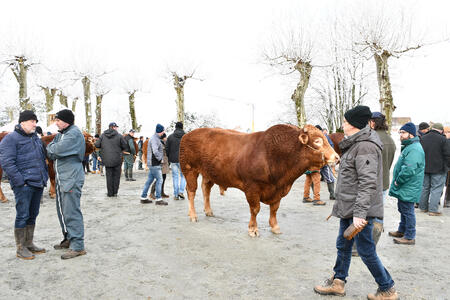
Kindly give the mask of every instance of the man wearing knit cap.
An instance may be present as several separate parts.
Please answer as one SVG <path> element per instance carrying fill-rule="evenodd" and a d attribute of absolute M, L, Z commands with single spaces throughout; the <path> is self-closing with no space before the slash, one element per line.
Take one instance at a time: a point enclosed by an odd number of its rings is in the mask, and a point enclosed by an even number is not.
<path fill-rule="evenodd" d="M 401 220 L 398 227 L 397 231 L 389 232 L 389 236 L 394 237 L 394 243 L 398 244 L 411 245 L 415 245 L 416 225 L 416 221 L 414 207 L 414 203 L 419 203 L 422 188 L 425 166 L 425 155 L 421 145 L 419 137 L 416 136 L 416 127 L 413 123 L 408 122 L 399 129 L 401 144 L 401 153 L 394 168 L 391 186 L 389 191 L 389 195 L 398 199 L 398 210 L 401 216 Z"/>
<path fill-rule="evenodd" d="M 20 113 L 19 122 L 15 127 L 14 131 L 3 138 L 0 144 L 0 164 L 9 178 L 9 182 L 14 193 L 16 204 L 16 215 L 14 229 L 14 234 L 17 248 L 16 255 L 18 258 L 29 260 L 34 258 L 34 254 L 44 253 L 46 250 L 33 244 L 33 240 L 36 221 L 39 212 L 41 196 L 48 179 L 48 173 L 47 166 L 45 162 L 45 153 L 43 144 L 35 132 L 38 120 L 34 112 L 29 110 L 26 110 Z"/>
<path fill-rule="evenodd" d="M 421 137 L 427 133 L 429 132 L 430 128 L 429 124 L 425 122 L 421 122 L 419 125 L 418 130 L 418 136 Z"/>
<path fill-rule="evenodd" d="M 440 123 L 434 123 L 428 133 L 421 138 L 421 142 L 425 155 L 425 175 L 423 183 L 423 188 L 419 207 L 423 212 L 427 212 L 431 216 L 440 216 L 442 213 L 438 211 L 440 198 L 441 197 L 446 177 L 446 172 L 450 165 L 450 145 L 443 134 L 443 125 Z"/>
<path fill-rule="evenodd" d="M 164 133 L 164 128 L 161 124 L 157 124 L 155 134 L 151 138 L 149 142 L 147 153 L 147 166 L 149 167 L 149 171 L 148 178 L 144 186 L 140 199 L 142 203 L 152 203 L 152 200 L 148 199 L 148 191 L 152 183 L 156 178 L 156 198 L 155 205 L 168 205 L 168 203 L 161 198 L 161 191 L 163 178 L 162 175 L 162 164 L 164 153 L 163 146 L 161 142 L 161 137 Z"/>
<path fill-rule="evenodd" d="M 56 113 L 55 119 L 59 132 L 47 147 L 47 155 L 49 159 L 54 160 L 56 185 L 56 200 L 57 212 L 63 236 L 63 241 L 53 247 L 56 249 L 64 249 L 69 248 L 69 250 L 60 257 L 63 259 L 69 259 L 86 254 L 84 246 L 84 228 L 83 217 L 80 206 L 80 200 L 85 177 L 82 163 L 84 158 L 85 150 L 85 139 L 78 127 L 74 125 L 75 116 L 71 110 L 65 109 Z"/>
<path fill-rule="evenodd" d="M 377 133 L 367 126 L 372 114 L 368 106 L 357 106 L 344 114 L 343 130 L 346 138 L 338 144 L 342 152 L 336 190 L 336 200 L 333 208 L 332 215 L 340 219 L 339 231 L 336 243 L 337 251 L 337 256 L 334 268 L 334 275 L 323 285 L 314 287 L 315 292 L 325 295 L 345 296 L 345 285 L 352 256 L 352 244 L 356 242 L 357 251 L 362 260 L 369 270 L 378 285 L 376 294 L 368 294 L 367 299 L 398 299 L 398 295 L 394 288 L 394 282 L 377 255 L 372 235 L 374 217 L 383 219 L 383 209 L 382 190 L 383 184 L 382 161 L 382 145 Z M 361 231 L 350 240 L 344 238 L 343 233 L 351 224 Z"/>

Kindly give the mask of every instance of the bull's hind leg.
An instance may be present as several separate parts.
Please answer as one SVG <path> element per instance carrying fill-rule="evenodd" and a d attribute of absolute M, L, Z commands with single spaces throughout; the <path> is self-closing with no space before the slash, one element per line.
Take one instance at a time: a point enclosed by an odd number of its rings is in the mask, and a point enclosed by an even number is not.
<path fill-rule="evenodd" d="M 189 210 L 188 214 L 190 218 L 191 222 L 197 222 L 198 218 L 195 209 L 194 201 L 197 188 L 197 180 L 199 173 L 195 172 L 196 171 L 188 170 L 190 171 L 186 171 L 184 175 L 186 180 L 186 186 L 188 195 L 189 203 Z"/>
<path fill-rule="evenodd" d="M 203 177 L 202 180 L 202 190 L 204 201 L 204 211 L 206 216 L 212 217 L 214 216 L 212 210 L 210 206 L 210 193 L 211 189 L 214 184 L 214 183 Z"/>
<path fill-rule="evenodd" d="M 248 233 L 250 237 L 258 237 L 259 233 L 256 218 L 260 210 L 260 199 L 258 195 L 249 194 L 245 194 L 250 207 L 251 218 L 250 219 L 248 227 Z"/>
<path fill-rule="evenodd" d="M 272 233 L 277 234 L 281 234 L 280 228 L 277 222 L 277 218 L 276 217 L 277 211 L 280 205 L 280 200 L 276 202 L 271 204 L 270 205 L 270 213 L 269 224 L 271 227 L 271 229 Z"/>

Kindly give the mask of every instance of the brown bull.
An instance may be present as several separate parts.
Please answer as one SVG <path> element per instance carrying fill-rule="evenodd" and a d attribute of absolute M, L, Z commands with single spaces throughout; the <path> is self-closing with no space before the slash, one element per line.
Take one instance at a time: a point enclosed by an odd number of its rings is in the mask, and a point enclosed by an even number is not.
<path fill-rule="evenodd" d="M 263 132 L 259 132 L 248 134 L 235 131 L 215 128 L 203 128 L 195 130 L 183 136 L 180 146 L 180 165 L 187 182 L 187 187 L 189 202 L 189 215 L 192 222 L 198 220 L 194 204 L 198 174 L 202 175 L 202 189 L 204 200 L 204 209 L 206 216 L 213 216 L 210 204 L 210 192 L 213 185 L 218 184 L 222 191 L 232 187 L 242 190 L 245 194 L 250 207 L 251 218 L 248 227 L 248 232 L 251 237 L 259 236 L 256 217 L 260 209 L 260 202 L 270 205 L 270 215 L 269 222 L 272 232 L 277 234 L 281 232 L 277 222 L 276 215 L 281 199 L 288 194 L 294 181 L 308 169 L 319 169 L 327 163 L 334 164 L 339 157 L 331 147 L 321 131 L 310 125 L 300 128 L 288 125 L 276 125 Z"/>
<path fill-rule="evenodd" d="M 329 135 L 329 136 L 332 141 L 334 145 L 334 149 L 337 154 L 340 155 L 341 155 L 341 151 L 338 145 L 344 138 L 344 133 L 338 132 L 337 132 Z"/>

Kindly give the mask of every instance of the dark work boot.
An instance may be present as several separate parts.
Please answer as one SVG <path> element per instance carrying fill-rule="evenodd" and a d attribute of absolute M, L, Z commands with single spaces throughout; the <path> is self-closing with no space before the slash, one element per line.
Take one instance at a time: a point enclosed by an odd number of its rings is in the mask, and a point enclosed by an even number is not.
<path fill-rule="evenodd" d="M 376 246 L 380 238 L 381 234 L 384 230 L 383 228 L 383 224 L 378 222 L 374 222 L 373 225 L 373 233 L 372 231 L 373 239 Z"/>
<path fill-rule="evenodd" d="M 134 170 L 130 169 L 128 171 L 129 176 L 128 180 L 131 181 L 135 181 L 137 180 L 133 178 L 133 171 Z"/>
<path fill-rule="evenodd" d="M 25 239 L 26 235 L 25 228 L 15 228 L 14 232 L 15 236 L 16 245 L 17 249 L 16 254 L 17 257 L 22 259 L 29 260 L 34 259 L 35 257 L 28 249 L 24 244 L 25 244 Z"/>
<path fill-rule="evenodd" d="M 128 169 L 125 169 L 124 172 L 125 176 L 125 180 L 128 181 L 129 181 L 129 178 Z"/>
<path fill-rule="evenodd" d="M 330 197 L 329 195 L 329 198 L 331 200 L 336 200 L 335 195 L 334 188 L 334 184 L 333 182 L 331 183 L 327 183 L 327 185 Z"/>
<path fill-rule="evenodd" d="M 64 238 L 63 241 L 59 242 L 61 243 L 59 244 L 54 245 L 54 249 L 57 250 L 64 249 L 68 249 L 70 245 L 70 241 L 68 239 Z"/>
<path fill-rule="evenodd" d="M 34 235 L 35 225 L 27 225 L 25 228 L 26 235 L 25 242 L 25 246 L 34 254 L 41 254 L 46 252 L 45 248 L 41 248 L 34 245 L 33 240 Z"/>

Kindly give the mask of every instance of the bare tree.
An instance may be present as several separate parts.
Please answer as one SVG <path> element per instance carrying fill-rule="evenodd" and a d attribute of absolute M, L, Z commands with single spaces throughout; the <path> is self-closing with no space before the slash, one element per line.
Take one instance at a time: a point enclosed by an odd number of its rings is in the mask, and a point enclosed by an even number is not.
<path fill-rule="evenodd" d="M 177 118 L 178 121 L 184 123 L 185 119 L 185 106 L 184 87 L 188 79 L 196 79 L 201 80 L 203 79 L 194 78 L 195 68 L 190 71 L 185 71 L 182 73 L 179 71 L 170 71 L 172 77 L 174 88 L 176 92 L 176 98 Z"/>
<path fill-rule="evenodd" d="M 99 80 L 94 84 L 94 88 L 93 88 L 96 99 L 95 113 L 96 117 L 95 122 L 95 133 L 100 135 L 102 131 L 102 107 L 103 97 L 110 92 L 110 89 L 108 88 L 103 80 Z"/>

